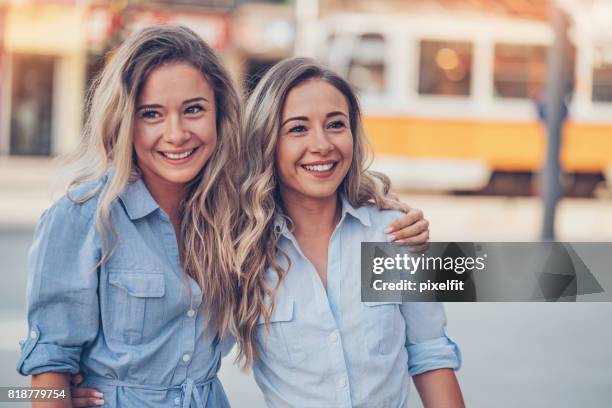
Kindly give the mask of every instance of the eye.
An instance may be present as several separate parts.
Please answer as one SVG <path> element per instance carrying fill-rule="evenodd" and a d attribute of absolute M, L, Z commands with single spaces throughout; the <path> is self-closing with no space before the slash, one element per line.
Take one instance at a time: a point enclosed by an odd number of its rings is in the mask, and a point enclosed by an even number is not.
<path fill-rule="evenodd" d="M 344 129 L 346 126 L 343 120 L 338 120 L 330 123 L 329 122 L 328 128 L 333 129 Z"/>
<path fill-rule="evenodd" d="M 146 119 L 156 119 L 160 117 L 161 117 L 161 115 L 158 111 L 150 109 L 145 109 L 140 112 L 140 117 Z"/>
<path fill-rule="evenodd" d="M 202 105 L 196 104 L 197 105 L 192 105 L 186 108 L 185 111 L 186 114 L 196 114 L 200 112 L 204 111 L 204 109 Z"/>
<path fill-rule="evenodd" d="M 289 133 L 301 133 L 306 132 L 307 128 L 303 125 L 297 125 L 295 126 L 294 126 L 289 129 Z"/>

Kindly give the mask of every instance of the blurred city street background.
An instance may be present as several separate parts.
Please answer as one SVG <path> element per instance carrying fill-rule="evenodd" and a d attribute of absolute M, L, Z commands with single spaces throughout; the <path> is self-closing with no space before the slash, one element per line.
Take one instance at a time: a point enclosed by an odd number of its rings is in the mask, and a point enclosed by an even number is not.
<path fill-rule="evenodd" d="M 365 115 L 365 125 L 376 152 L 375 168 L 389 174 L 404 203 L 423 209 L 430 222 L 431 241 L 536 241 L 542 238 L 544 206 L 540 175 L 545 162 L 547 141 L 546 130 L 547 53 L 555 38 L 550 20 L 552 0 L 306 0 L 284 1 L 195 0 L 163 1 L 0 0 L 0 278 L 0 386 L 26 385 L 29 380 L 15 373 L 19 340 L 26 335 L 25 312 L 26 258 L 36 220 L 62 191 L 54 158 L 69 152 L 78 143 L 87 86 L 115 48 L 130 32 L 151 24 L 184 24 L 194 29 L 218 51 L 246 95 L 266 69 L 285 57 L 306 55 L 320 59 L 346 77 L 359 92 Z M 464 364 L 458 375 L 468 407 L 612 407 L 612 303 L 504 303 L 446 304 L 450 334 L 462 348 Z M 562 241 L 612 241 L 612 0 L 563 0 L 556 3 L 567 15 L 565 82 L 561 83 L 567 112 L 560 152 L 562 197 L 556 209 L 555 238 Z M 241 373 L 228 356 L 219 374 L 233 407 L 264 407 L 263 399 L 250 374 Z M 421 406 L 413 391 L 410 406 Z"/>

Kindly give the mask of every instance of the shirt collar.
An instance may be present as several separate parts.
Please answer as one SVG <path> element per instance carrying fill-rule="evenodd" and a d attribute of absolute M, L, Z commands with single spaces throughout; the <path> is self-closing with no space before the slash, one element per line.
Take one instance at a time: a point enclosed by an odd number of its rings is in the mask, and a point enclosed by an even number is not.
<path fill-rule="evenodd" d="M 367 206 L 364 206 L 356 208 L 353 207 L 345 196 L 344 194 L 340 194 L 342 205 L 342 215 L 341 219 L 345 219 L 346 214 L 352 215 L 351 216 L 367 227 L 371 226 L 371 221 L 369 212 Z"/>
<path fill-rule="evenodd" d="M 288 220 L 286 216 L 282 213 L 277 211 L 274 215 L 274 219 L 273 223 L 274 227 L 274 230 L 277 235 L 286 235 L 289 233 L 289 229 L 287 225 Z"/>
<path fill-rule="evenodd" d="M 131 183 L 127 184 L 123 192 L 118 196 L 123 204 L 130 219 L 134 220 L 142 218 L 148 215 L 160 207 L 159 206 L 152 196 L 141 178 L 138 178 L 137 180 Z"/>
<path fill-rule="evenodd" d="M 345 218 L 347 214 L 354 218 L 365 226 L 367 227 L 371 226 L 371 222 L 370 215 L 366 206 L 354 208 L 346 198 L 344 194 L 340 194 L 340 198 L 342 206 L 341 221 Z M 287 218 L 284 214 L 277 212 L 274 217 L 274 229 L 277 234 L 286 234 L 289 232 L 287 224 Z"/>

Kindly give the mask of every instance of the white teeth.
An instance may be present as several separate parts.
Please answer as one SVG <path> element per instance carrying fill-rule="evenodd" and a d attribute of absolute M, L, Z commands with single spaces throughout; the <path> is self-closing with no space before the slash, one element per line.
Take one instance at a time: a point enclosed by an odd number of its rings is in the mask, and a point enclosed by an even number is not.
<path fill-rule="evenodd" d="M 176 160 L 185 158 L 191 155 L 195 150 L 196 149 L 192 149 L 192 150 L 184 152 L 185 153 L 176 154 L 172 153 L 162 152 L 163 155 L 168 158 Z"/>
<path fill-rule="evenodd" d="M 335 163 L 327 163 L 329 164 L 313 165 L 304 165 L 303 167 L 308 170 L 310 171 L 314 171 L 323 172 L 328 171 L 332 168 L 333 168 Z"/>

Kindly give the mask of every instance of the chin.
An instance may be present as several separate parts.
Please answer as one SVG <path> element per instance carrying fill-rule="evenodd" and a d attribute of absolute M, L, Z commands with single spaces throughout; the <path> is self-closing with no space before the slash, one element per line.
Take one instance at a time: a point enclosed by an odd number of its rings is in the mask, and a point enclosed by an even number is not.
<path fill-rule="evenodd" d="M 158 174 L 164 179 L 169 182 L 180 184 L 185 184 L 190 182 L 196 178 L 201 171 L 205 166 L 207 162 L 203 161 L 202 163 L 190 163 L 189 167 L 177 168 L 165 168 L 165 166 L 161 168 Z"/>
<path fill-rule="evenodd" d="M 310 198 L 319 199 L 326 199 L 335 195 L 338 191 L 338 187 L 334 188 L 312 188 L 304 189 L 301 193 L 305 196 Z"/>
<path fill-rule="evenodd" d="M 186 184 L 190 182 L 196 178 L 199 172 L 197 171 L 183 171 L 179 172 L 170 172 L 160 173 L 160 177 L 164 179 L 166 182 L 174 184 Z"/>

